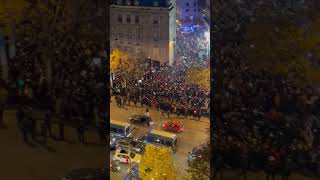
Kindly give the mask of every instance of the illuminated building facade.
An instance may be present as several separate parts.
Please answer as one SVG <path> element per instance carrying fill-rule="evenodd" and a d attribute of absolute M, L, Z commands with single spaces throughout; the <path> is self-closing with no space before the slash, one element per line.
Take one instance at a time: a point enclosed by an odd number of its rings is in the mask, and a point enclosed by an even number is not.
<path fill-rule="evenodd" d="M 177 16 L 179 20 L 179 21 L 188 23 L 189 22 L 193 23 L 198 22 L 201 20 L 201 14 L 202 14 L 199 0 L 177 0 Z"/>
<path fill-rule="evenodd" d="M 176 34 L 176 10 L 175 3 L 173 3 L 169 0 L 114 0 L 111 4 L 110 11 L 111 29 L 110 33 L 111 39 L 111 49 L 116 48 L 126 53 L 131 58 L 150 58 L 153 60 L 158 61 L 162 64 L 167 63 L 172 64 L 174 60 L 174 54 Z"/>

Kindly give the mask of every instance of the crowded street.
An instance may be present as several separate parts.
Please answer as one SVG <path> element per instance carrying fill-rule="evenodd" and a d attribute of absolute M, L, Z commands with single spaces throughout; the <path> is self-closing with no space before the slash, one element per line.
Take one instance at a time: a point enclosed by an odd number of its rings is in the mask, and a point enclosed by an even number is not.
<path fill-rule="evenodd" d="M 199 120 L 192 120 L 192 116 L 187 119 L 183 118 L 176 118 L 176 115 L 172 114 L 170 118 L 184 123 L 185 130 L 178 134 L 177 151 L 173 156 L 175 167 L 179 168 L 178 177 L 187 177 L 186 171 L 187 165 L 188 152 L 189 152 L 196 146 L 206 142 L 209 138 L 206 130 L 210 126 L 208 118 L 204 117 Z M 130 106 L 126 106 L 121 108 L 117 107 L 113 97 L 111 104 L 111 108 L 110 115 L 112 119 L 125 122 L 129 122 L 129 117 L 133 115 L 141 115 L 145 113 L 145 108 L 138 107 L 134 107 L 133 104 Z M 152 128 L 162 130 L 161 124 L 169 119 L 166 117 L 162 117 L 161 113 L 155 109 L 150 109 L 150 116 L 155 123 Z M 121 172 L 111 172 L 111 178 L 115 177 L 115 180 L 119 180 L 126 175 L 127 171 L 128 165 L 123 165 Z M 148 130 L 149 128 L 137 125 L 132 126 L 137 128 L 133 130 L 133 135 L 134 139 L 140 135 Z M 114 152 L 115 151 L 110 151 L 110 160 Z M 125 168 L 126 170 L 122 169 Z"/>

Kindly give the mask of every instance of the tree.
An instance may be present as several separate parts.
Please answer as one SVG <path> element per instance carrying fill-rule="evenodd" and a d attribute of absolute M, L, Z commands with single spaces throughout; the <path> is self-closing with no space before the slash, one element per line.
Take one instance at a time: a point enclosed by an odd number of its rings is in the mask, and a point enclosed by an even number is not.
<path fill-rule="evenodd" d="M 246 43 L 243 44 L 243 53 L 249 63 L 260 69 L 266 69 L 275 74 L 291 77 L 297 85 L 302 85 L 310 84 L 320 82 L 320 68 L 319 64 L 320 52 L 320 37 L 319 33 L 320 27 L 320 20 L 318 17 L 313 19 L 306 23 L 301 23 L 302 14 L 297 13 L 293 15 L 280 15 L 275 17 L 264 14 L 259 15 L 255 21 L 247 26 L 246 39 Z"/>
<path fill-rule="evenodd" d="M 174 168 L 171 148 L 165 147 L 161 147 L 153 145 L 147 145 L 145 148 L 144 156 L 142 158 L 138 168 L 141 179 L 145 179 L 145 180 L 149 179 L 160 180 L 175 180 L 176 178 L 176 174 Z"/>
<path fill-rule="evenodd" d="M 9 0 L 11 1 L 5 0 L 0 0 L 0 5 L 1 3 L 0 10 L 0 25 L 2 33 L 4 33 L 6 34 L 12 31 L 12 26 L 14 26 L 14 24 L 20 21 L 23 16 L 23 13 L 25 9 L 29 6 L 29 3 L 25 0 Z"/>
<path fill-rule="evenodd" d="M 187 72 L 187 82 L 188 84 L 197 85 L 202 88 L 208 90 L 210 89 L 210 68 L 203 69 L 198 67 L 191 67 Z"/>
<path fill-rule="evenodd" d="M 128 62 L 128 56 L 123 52 L 122 52 L 118 49 L 113 49 L 110 56 L 110 71 L 114 72 L 115 71 L 120 68 L 123 68 Z"/>
<path fill-rule="evenodd" d="M 191 160 L 189 164 L 188 165 L 187 172 L 189 173 L 190 177 L 189 179 L 194 180 L 209 180 L 210 178 L 210 163 L 213 158 L 213 156 L 214 152 L 212 148 L 210 148 L 210 142 L 209 135 L 211 135 L 209 131 L 207 131 L 208 139 L 206 144 L 205 145 L 201 145 L 202 147 L 200 151 L 199 149 L 199 153 L 198 155 L 195 159 Z"/>

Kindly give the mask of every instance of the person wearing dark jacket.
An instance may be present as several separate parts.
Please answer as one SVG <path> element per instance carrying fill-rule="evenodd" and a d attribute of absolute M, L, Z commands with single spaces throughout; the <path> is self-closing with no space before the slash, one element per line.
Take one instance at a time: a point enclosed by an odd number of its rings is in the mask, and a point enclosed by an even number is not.
<path fill-rule="evenodd" d="M 247 178 L 247 172 L 249 165 L 248 159 L 248 155 L 247 152 L 243 152 L 240 156 L 241 174 L 242 175 L 244 180 L 248 179 Z"/>
<path fill-rule="evenodd" d="M 24 110 L 22 106 L 19 106 L 16 112 L 16 117 L 18 130 L 19 129 L 23 128 L 21 126 L 21 125 L 24 118 L 25 114 Z"/>
<path fill-rule="evenodd" d="M 101 144 L 105 144 L 107 140 L 106 139 L 107 131 L 105 122 L 101 121 L 98 123 L 98 132 L 100 143 Z"/>
<path fill-rule="evenodd" d="M 59 138 L 62 142 L 64 139 L 64 119 L 60 120 L 59 120 L 58 124 L 59 128 Z"/>
<path fill-rule="evenodd" d="M 79 142 L 84 144 L 85 142 L 85 129 L 84 124 L 82 120 L 81 119 L 79 123 L 78 121 L 77 134 L 78 132 L 78 138 Z"/>
<path fill-rule="evenodd" d="M 287 157 L 285 157 L 282 168 L 282 174 L 281 172 L 282 178 L 282 180 L 289 180 L 290 175 L 292 170 L 293 170 L 293 162 L 291 158 Z"/>
<path fill-rule="evenodd" d="M 218 175 L 220 175 L 220 179 L 222 180 L 223 178 L 223 157 L 221 155 L 217 154 L 215 155 L 216 157 L 214 161 L 214 168 L 215 168 L 214 170 L 213 179 L 216 180 L 218 179 Z"/>
<path fill-rule="evenodd" d="M 43 122 L 45 127 L 46 127 L 48 134 L 51 138 L 52 134 L 51 129 L 51 112 L 49 109 L 45 114 L 44 121 L 45 122 Z"/>
<path fill-rule="evenodd" d="M 43 144 L 46 145 L 47 143 L 48 130 L 48 126 L 46 122 L 44 120 L 41 124 L 41 134 L 43 138 Z"/>
<path fill-rule="evenodd" d="M 29 143 L 28 135 L 30 131 L 30 119 L 28 118 L 26 118 L 22 120 L 21 125 L 21 129 L 23 137 L 23 139 L 25 143 Z"/>
<path fill-rule="evenodd" d="M 33 117 L 29 117 L 30 124 L 31 136 L 33 140 L 36 140 L 36 132 L 37 126 L 36 121 Z"/>

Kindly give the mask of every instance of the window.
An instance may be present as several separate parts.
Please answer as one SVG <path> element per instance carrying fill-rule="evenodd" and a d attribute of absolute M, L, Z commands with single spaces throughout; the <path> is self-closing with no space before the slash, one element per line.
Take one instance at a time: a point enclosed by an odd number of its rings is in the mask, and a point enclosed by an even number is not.
<path fill-rule="evenodd" d="M 120 13 L 118 16 L 118 22 L 122 22 L 123 18 L 122 20 L 122 15 Z"/>
<path fill-rule="evenodd" d="M 158 24 L 158 20 L 155 16 L 154 19 L 154 24 Z"/>
<path fill-rule="evenodd" d="M 153 35 L 154 41 L 158 41 L 159 37 L 159 34 L 156 32 L 155 31 Z"/>
<path fill-rule="evenodd" d="M 196 6 L 196 2 L 194 2 L 194 6 Z"/>
<path fill-rule="evenodd" d="M 186 12 L 189 12 L 189 9 L 186 9 Z"/>
<path fill-rule="evenodd" d="M 138 24 L 139 24 L 139 16 L 135 16 L 135 23 Z"/>
<path fill-rule="evenodd" d="M 187 1 L 186 6 L 189 7 L 189 3 Z"/>
<path fill-rule="evenodd" d="M 111 132 L 113 133 L 117 133 L 117 129 L 115 128 L 111 128 Z"/>
<path fill-rule="evenodd" d="M 118 133 L 120 134 L 124 134 L 124 130 L 122 129 L 118 129 Z"/>
<path fill-rule="evenodd" d="M 198 9 L 194 9 L 194 12 L 198 11 L 196 10 Z"/>
<path fill-rule="evenodd" d="M 149 142 L 154 142 L 155 141 L 153 137 L 152 136 L 148 136 L 147 139 Z"/>
<path fill-rule="evenodd" d="M 131 22 L 131 18 L 130 15 L 127 15 L 126 20 L 127 23 L 130 23 Z"/>

